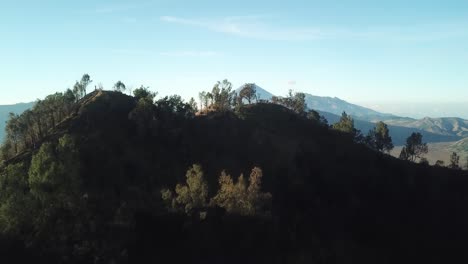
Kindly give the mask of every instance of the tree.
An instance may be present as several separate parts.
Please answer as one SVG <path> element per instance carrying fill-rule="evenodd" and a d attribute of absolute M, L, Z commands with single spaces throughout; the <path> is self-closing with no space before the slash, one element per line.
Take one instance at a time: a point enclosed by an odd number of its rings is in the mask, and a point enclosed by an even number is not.
<path fill-rule="evenodd" d="M 347 133 L 354 133 L 355 128 L 354 127 L 354 120 L 345 112 L 343 112 L 339 122 L 335 123 L 332 127 L 337 130 Z"/>
<path fill-rule="evenodd" d="M 445 162 L 441 160 L 437 160 L 434 165 L 436 167 L 444 167 L 445 166 Z"/>
<path fill-rule="evenodd" d="M 245 84 L 239 93 L 239 100 L 241 103 L 243 99 L 246 99 L 249 104 L 251 104 L 252 100 L 257 99 L 256 94 L 256 87 L 254 83 L 247 83 L 249 84 Z"/>
<path fill-rule="evenodd" d="M 226 79 L 222 81 L 218 81 L 214 86 L 211 92 L 207 94 L 207 97 L 212 99 L 212 106 L 214 110 L 219 111 L 225 111 L 230 110 L 233 103 L 234 91 L 232 91 L 232 84 Z"/>
<path fill-rule="evenodd" d="M 194 113 L 198 112 L 199 111 L 198 108 L 197 104 L 194 98 L 192 97 L 191 97 L 188 103 L 192 109 Z"/>
<path fill-rule="evenodd" d="M 351 116 L 347 115 L 347 113 L 343 112 L 339 122 L 336 123 L 332 125 L 333 129 L 347 133 L 351 135 L 354 141 L 358 142 L 362 142 L 363 140 L 362 135 L 360 130 L 355 129 L 354 125 L 354 121 Z"/>
<path fill-rule="evenodd" d="M 147 101 L 153 102 L 155 97 L 156 97 L 157 93 L 149 90 L 149 87 L 140 86 L 140 88 L 135 89 L 133 92 L 134 96 L 137 100 L 144 99 L 149 100 Z"/>
<path fill-rule="evenodd" d="M 219 189 L 216 195 L 211 200 L 211 205 L 216 205 L 225 209 L 229 213 L 234 213 L 244 215 L 253 215 L 264 212 L 271 206 L 271 193 L 261 193 L 261 180 L 263 175 L 261 168 L 255 167 L 250 173 L 248 186 L 242 174 L 238 177 L 236 184 L 230 176 L 223 171 L 219 179 Z"/>
<path fill-rule="evenodd" d="M 147 94 L 145 90 L 136 90 L 136 98 L 140 98 L 134 108 L 129 114 L 129 119 L 136 123 L 138 132 L 140 136 L 144 136 L 148 133 L 149 129 L 154 127 L 156 123 L 155 117 L 156 107 L 152 100 L 152 96 Z"/>
<path fill-rule="evenodd" d="M 306 106 L 305 99 L 305 95 L 306 94 L 298 92 L 300 93 L 295 93 L 293 97 L 292 98 L 292 109 L 297 113 L 301 115 L 305 115 Z"/>
<path fill-rule="evenodd" d="M 82 185 L 80 170 L 80 160 L 78 150 L 73 137 L 67 134 L 57 141 L 43 143 L 40 149 L 32 158 L 28 174 L 28 182 L 31 198 L 34 202 L 34 210 L 32 228 L 35 238 L 51 247 L 60 248 L 67 241 L 72 240 L 76 241 L 81 236 L 83 228 L 82 222 L 87 214 L 86 204 L 83 198 Z"/>
<path fill-rule="evenodd" d="M 317 111 L 313 110 L 309 110 L 307 113 L 306 118 L 313 121 L 313 122 L 326 126 L 328 126 L 328 122 L 326 118 L 318 113 Z"/>
<path fill-rule="evenodd" d="M 448 167 L 454 169 L 461 169 L 459 165 L 459 162 L 460 158 L 456 152 L 452 152 L 451 156 L 450 157 L 450 163 Z"/>
<path fill-rule="evenodd" d="M 392 139 L 389 134 L 389 130 L 387 126 L 384 122 L 380 121 L 376 125 L 372 130 L 371 129 L 365 139 L 366 144 L 371 148 L 377 150 L 377 151 L 390 152 L 393 148 L 394 147 L 392 141 Z"/>
<path fill-rule="evenodd" d="M 419 164 L 425 165 L 429 165 L 429 162 L 426 158 L 422 157 L 419 162 Z"/>
<path fill-rule="evenodd" d="M 185 103 L 183 99 L 178 95 L 173 95 L 171 96 L 167 96 L 156 101 L 155 104 L 157 107 L 159 117 L 163 116 L 167 117 L 167 114 L 175 114 L 176 116 L 188 118 L 193 117 L 195 113 L 195 109 L 189 103 Z M 196 103 L 195 106 L 196 108 Z"/>
<path fill-rule="evenodd" d="M 224 171 L 222 171 L 220 176 L 218 180 L 219 185 L 219 189 L 216 195 L 211 199 L 210 204 L 219 206 L 226 209 L 227 212 L 231 212 L 238 211 L 238 206 L 237 204 L 238 200 L 236 200 L 235 187 L 234 182 L 231 176 Z"/>
<path fill-rule="evenodd" d="M 80 100 L 82 97 L 82 89 L 80 83 L 77 81 L 76 81 L 73 87 L 73 88 L 72 92 L 73 90 L 74 97 L 76 101 Z"/>
<path fill-rule="evenodd" d="M 73 93 L 75 97 L 76 101 L 77 101 L 85 96 L 87 88 L 92 81 L 90 78 L 89 74 L 84 74 L 79 82 L 77 80 L 73 88 Z"/>
<path fill-rule="evenodd" d="M 122 92 L 124 92 L 126 89 L 126 87 L 124 83 L 119 80 L 119 81 L 115 83 L 113 87 L 115 91 Z"/>
<path fill-rule="evenodd" d="M 258 167 L 254 167 L 251 172 L 249 179 L 249 186 L 247 189 L 247 199 L 248 203 L 247 214 L 253 215 L 271 207 L 271 193 L 261 193 L 261 186 L 263 174 L 262 170 Z"/>
<path fill-rule="evenodd" d="M 33 156 L 29 171 L 29 184 L 33 195 L 41 201 L 44 206 L 48 206 L 50 203 L 59 204 L 68 208 L 73 201 L 71 199 L 75 198 L 79 193 L 81 183 L 79 175 L 79 159 L 77 150 L 73 139 L 70 135 L 66 135 L 60 138 L 58 144 L 50 143 L 43 143 L 38 153 Z"/>
<path fill-rule="evenodd" d="M 422 157 L 423 155 L 428 153 L 428 149 L 427 144 L 422 142 L 422 137 L 423 137 L 420 133 L 416 133 L 414 132 L 407 138 L 406 143 L 401 152 L 399 157 L 404 160 L 408 160 L 413 162 Z"/>
<path fill-rule="evenodd" d="M 199 93 L 200 107 L 200 111 L 202 111 L 208 107 L 208 101 L 207 92 L 203 91 Z"/>
<path fill-rule="evenodd" d="M 88 74 L 84 74 L 81 79 L 80 83 L 81 89 L 81 97 L 83 97 L 87 94 L 86 93 L 87 88 L 92 81 L 90 78 L 90 76 Z"/>
<path fill-rule="evenodd" d="M 22 231 L 30 229 L 32 224 L 31 219 L 34 219 L 34 202 L 29 192 L 27 166 L 21 162 L 22 163 L 11 164 L 5 167 L 0 173 L 0 233 L 3 234 L 19 235 Z"/>
<path fill-rule="evenodd" d="M 272 99 L 272 103 L 278 104 L 286 107 L 292 110 L 298 114 L 302 116 L 307 116 L 306 110 L 307 106 L 305 100 L 305 94 L 303 93 L 298 92 L 294 93 L 293 90 L 289 90 L 287 96 L 285 97 L 281 97 L 273 96 Z"/>
<path fill-rule="evenodd" d="M 177 184 L 175 190 L 175 196 L 171 204 L 172 204 L 175 210 L 181 210 L 189 214 L 195 209 L 199 209 L 203 208 L 207 206 L 208 186 L 203 176 L 204 176 L 201 165 L 196 164 L 189 168 L 186 174 L 186 184 Z M 172 192 L 164 188 L 161 192 L 163 200 L 165 200 L 168 204 L 168 200 L 172 197 Z"/>

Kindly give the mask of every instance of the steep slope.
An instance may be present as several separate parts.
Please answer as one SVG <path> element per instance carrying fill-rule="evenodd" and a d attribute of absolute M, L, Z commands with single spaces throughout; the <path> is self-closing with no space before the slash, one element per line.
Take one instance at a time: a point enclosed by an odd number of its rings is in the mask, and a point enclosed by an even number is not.
<path fill-rule="evenodd" d="M 5 136 L 5 126 L 8 119 L 8 116 L 10 112 L 17 114 L 20 114 L 26 110 L 31 108 L 34 106 L 34 102 L 29 102 L 31 103 L 20 103 L 12 105 L 0 105 L 0 146 Z"/>

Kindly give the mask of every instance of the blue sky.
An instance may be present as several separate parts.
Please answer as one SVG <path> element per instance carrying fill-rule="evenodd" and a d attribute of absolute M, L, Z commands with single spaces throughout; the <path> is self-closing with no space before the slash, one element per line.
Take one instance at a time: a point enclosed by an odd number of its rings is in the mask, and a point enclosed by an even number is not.
<path fill-rule="evenodd" d="M 468 1 L 462 1 L 342 1 L 181 1 L 173 0 L 151 1 L 39 1 L 2 1 L 0 8 L 0 80 L 0 104 L 30 101 L 69 87 L 84 73 L 89 73 L 96 84 L 101 83 L 108 89 L 119 79 L 131 87 L 148 86 L 162 95 L 179 94 L 186 98 L 197 97 L 198 91 L 210 89 L 217 80 L 228 79 L 237 87 L 246 82 L 253 82 L 275 94 L 281 95 L 292 89 L 322 96 L 336 96 L 351 102 L 371 106 L 381 111 L 410 112 L 414 110 L 404 108 L 407 104 L 426 105 L 430 111 L 432 105 L 448 105 L 455 103 L 463 107 L 468 100 Z M 466 115 L 467 108 L 447 110 L 440 115 Z"/>

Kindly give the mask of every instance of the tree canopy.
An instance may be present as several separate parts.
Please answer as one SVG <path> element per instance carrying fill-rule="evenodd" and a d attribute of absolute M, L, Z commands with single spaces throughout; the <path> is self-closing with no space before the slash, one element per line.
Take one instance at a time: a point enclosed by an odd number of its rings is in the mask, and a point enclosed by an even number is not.
<path fill-rule="evenodd" d="M 426 154 L 428 153 L 428 147 L 426 143 L 423 143 L 422 139 L 423 135 L 418 132 L 413 132 L 407 139 L 405 145 L 401 151 L 400 155 L 400 159 L 407 160 L 414 162 L 418 159 L 422 157 Z"/>
<path fill-rule="evenodd" d="M 387 126 L 384 122 L 380 121 L 375 126 L 372 130 L 371 129 L 365 139 L 366 144 L 371 148 L 376 150 L 378 151 L 389 152 L 393 149 L 393 145 L 391 136 L 389 134 L 389 130 Z"/>

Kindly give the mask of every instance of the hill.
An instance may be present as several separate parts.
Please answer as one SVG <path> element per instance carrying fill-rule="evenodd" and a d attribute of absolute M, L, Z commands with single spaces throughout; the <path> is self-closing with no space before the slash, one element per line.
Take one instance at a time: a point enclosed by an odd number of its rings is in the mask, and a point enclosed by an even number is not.
<path fill-rule="evenodd" d="M 0 146 L 5 136 L 5 125 L 8 119 L 8 116 L 10 112 L 17 114 L 20 114 L 26 110 L 31 108 L 34 106 L 34 102 L 29 102 L 31 103 L 21 103 L 10 105 L 0 105 Z"/>
<path fill-rule="evenodd" d="M 0 186 L 6 190 L 0 197 L 0 230 L 29 247 L 2 252 L 2 256 L 31 256 L 35 263 L 46 257 L 48 263 L 61 262 L 88 263 L 97 259 L 107 263 L 146 263 L 170 261 L 174 263 L 276 263 L 281 259 L 296 263 L 402 263 L 456 261 L 468 258 L 463 242 L 468 237 L 466 195 L 468 180 L 466 172 L 409 163 L 374 151 L 354 142 L 352 137 L 307 119 L 282 106 L 264 103 L 244 106 L 236 113 L 229 111 L 210 112 L 196 117 L 173 98 L 160 99 L 154 104 L 143 98 L 138 99 L 116 92 L 95 91 L 81 99 L 66 118 L 56 125 L 42 141 L 4 163 L 0 170 Z M 184 185 L 187 169 L 194 163 L 200 163 L 207 183 L 208 196 L 212 197 L 218 190 L 218 179 L 222 170 L 236 177 L 256 166 L 263 170 L 262 191 L 271 193 L 273 203 L 266 213 L 250 215 L 229 214 L 219 208 L 189 208 L 189 215 L 168 208 L 161 196 L 162 188 L 175 188 L 177 194 L 184 194 Z"/>
<path fill-rule="evenodd" d="M 465 138 L 461 140 L 454 143 L 450 145 L 448 149 L 451 151 L 455 151 L 454 152 L 467 154 L 468 157 L 468 138 Z"/>

